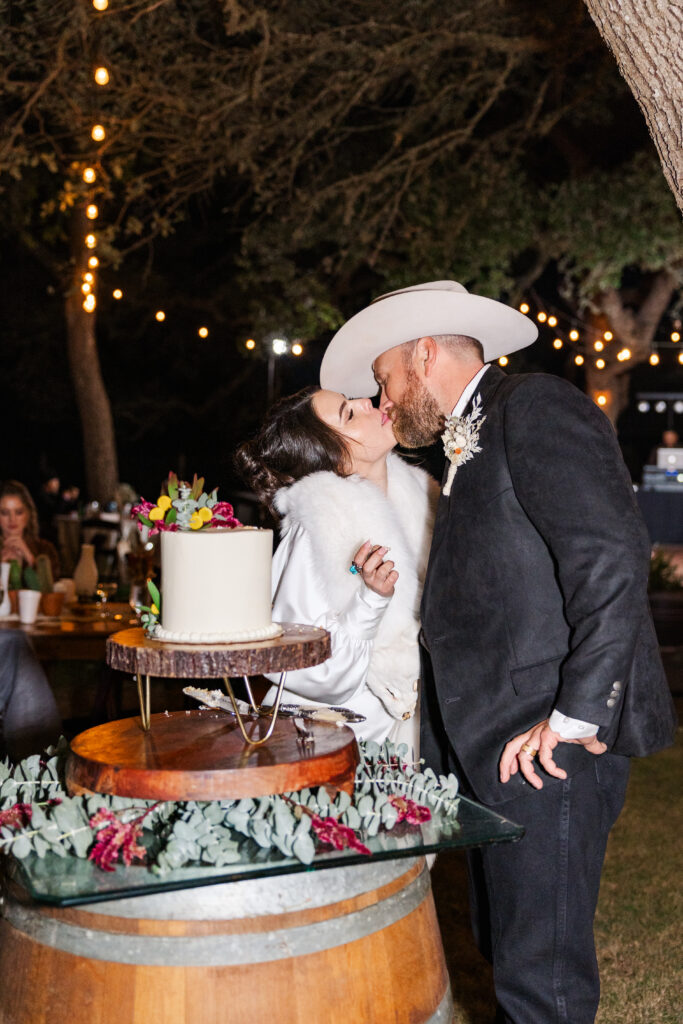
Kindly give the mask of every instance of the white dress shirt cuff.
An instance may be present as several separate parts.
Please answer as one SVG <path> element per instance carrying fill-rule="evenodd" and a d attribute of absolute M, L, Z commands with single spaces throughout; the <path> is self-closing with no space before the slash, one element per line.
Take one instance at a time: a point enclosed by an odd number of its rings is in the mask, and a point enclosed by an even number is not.
<path fill-rule="evenodd" d="M 375 636 L 391 598 L 380 595 L 361 584 L 351 601 L 341 612 L 338 617 L 339 626 L 348 634 L 360 640 L 373 640 Z"/>
<path fill-rule="evenodd" d="M 572 718 L 563 714 L 557 709 L 552 711 L 548 722 L 549 728 L 560 735 L 564 740 L 588 738 L 597 734 L 599 727 L 594 724 Z"/>

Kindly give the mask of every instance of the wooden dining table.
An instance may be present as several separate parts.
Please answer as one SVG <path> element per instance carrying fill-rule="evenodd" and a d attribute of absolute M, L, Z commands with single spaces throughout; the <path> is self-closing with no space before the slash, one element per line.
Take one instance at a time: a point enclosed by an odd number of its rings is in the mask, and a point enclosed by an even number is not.
<path fill-rule="evenodd" d="M 105 605 L 75 605 L 67 607 L 58 618 L 39 616 L 34 624 L 29 625 L 20 623 L 18 615 L 0 619 L 0 630 L 20 630 L 28 637 L 38 659 L 42 661 L 104 661 L 107 637 L 129 626 L 139 623 L 129 604 L 109 602 Z"/>

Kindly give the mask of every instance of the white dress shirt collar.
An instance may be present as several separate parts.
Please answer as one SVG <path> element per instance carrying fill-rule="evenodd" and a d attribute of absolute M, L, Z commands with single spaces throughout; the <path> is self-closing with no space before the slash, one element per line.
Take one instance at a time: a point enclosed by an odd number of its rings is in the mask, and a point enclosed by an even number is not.
<path fill-rule="evenodd" d="M 461 416 L 472 396 L 478 387 L 481 380 L 488 369 L 490 364 L 485 364 L 466 386 L 456 404 L 451 415 L 456 416 Z"/>

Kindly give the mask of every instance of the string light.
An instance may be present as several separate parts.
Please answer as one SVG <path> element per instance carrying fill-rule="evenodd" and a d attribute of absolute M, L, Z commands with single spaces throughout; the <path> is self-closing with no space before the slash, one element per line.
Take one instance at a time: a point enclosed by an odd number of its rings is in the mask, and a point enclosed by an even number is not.
<path fill-rule="evenodd" d="M 604 369 L 605 365 L 605 360 L 601 358 L 600 358 L 596 360 L 595 365 L 597 369 Z"/>
<path fill-rule="evenodd" d="M 300 356 L 303 352 L 303 347 L 299 342 L 292 344 L 291 351 L 294 356 Z"/>
<path fill-rule="evenodd" d="M 639 412 L 646 413 L 650 411 L 650 403 L 646 401 L 639 402 L 637 407 Z"/>
<path fill-rule="evenodd" d="M 87 272 L 83 274 L 84 281 L 85 281 L 91 284 L 92 284 L 94 280 L 94 276 L 91 272 Z"/>
<path fill-rule="evenodd" d="M 93 249 L 96 245 L 96 237 L 94 234 L 90 233 L 85 236 L 85 244 L 88 249 Z"/>
<path fill-rule="evenodd" d="M 671 333 L 670 337 L 671 341 L 675 343 L 679 341 L 680 341 L 680 333 L 675 331 Z"/>
<path fill-rule="evenodd" d="M 599 352 L 601 352 L 604 348 L 604 343 L 600 340 L 596 340 L 594 344 L 594 349 Z"/>
<path fill-rule="evenodd" d="M 681 352 L 680 354 L 679 352 L 678 359 L 679 363 L 683 364 L 683 352 Z"/>
<path fill-rule="evenodd" d="M 115 300 L 119 300 L 123 297 L 123 293 L 121 289 L 117 288 L 112 293 L 112 295 Z"/>
<path fill-rule="evenodd" d="M 662 413 L 666 412 L 667 405 L 665 401 L 658 401 L 655 405 L 655 411 L 658 413 Z"/>
<path fill-rule="evenodd" d="M 547 319 L 547 315 L 545 312 L 541 311 L 537 314 L 537 320 L 541 323 L 545 323 Z"/>
<path fill-rule="evenodd" d="M 613 334 L 610 330 L 603 332 L 603 336 L 605 340 L 609 342 L 613 339 Z"/>
<path fill-rule="evenodd" d="M 91 285 L 88 281 L 84 281 L 81 286 L 81 291 L 86 295 L 90 293 L 91 291 Z"/>
<path fill-rule="evenodd" d="M 101 66 L 95 69 L 94 75 L 94 79 L 97 84 L 101 86 L 104 86 L 108 84 L 110 79 L 109 73 L 107 67 Z"/>
<path fill-rule="evenodd" d="M 617 355 L 617 359 L 622 362 L 629 360 L 631 357 L 631 351 L 627 348 L 623 348 Z"/>
<path fill-rule="evenodd" d="M 575 356 L 574 361 L 577 366 L 579 366 L 583 365 L 585 360 L 584 359 L 583 355 L 579 354 Z"/>
<path fill-rule="evenodd" d="M 209 329 L 204 326 L 203 326 L 198 329 L 198 333 L 199 337 L 204 338 L 208 337 L 209 331 L 207 330 Z"/>
<path fill-rule="evenodd" d="M 556 350 L 560 350 L 563 346 L 563 341 L 559 338 L 555 338 L 553 342 L 553 346 Z"/>
<path fill-rule="evenodd" d="M 556 326 L 558 322 L 556 317 L 554 316 L 549 316 L 547 320 L 548 325 L 552 327 Z"/>
<path fill-rule="evenodd" d="M 97 218 L 99 212 L 98 208 L 96 204 L 92 203 L 86 207 L 86 214 L 87 218 L 93 220 Z"/>
<path fill-rule="evenodd" d="M 524 314 L 528 314 L 530 310 L 530 306 L 526 303 L 522 303 L 519 307 L 519 311 Z"/>
<path fill-rule="evenodd" d="M 99 124 L 95 124 L 91 130 L 91 136 L 94 141 L 100 142 L 104 140 L 106 135 L 105 130 L 103 126 Z"/>
<path fill-rule="evenodd" d="M 251 351 L 255 348 L 256 344 L 255 340 L 250 338 L 246 340 L 245 345 L 246 348 Z"/>
<path fill-rule="evenodd" d="M 602 407 L 606 405 L 607 403 L 607 397 L 606 395 L 601 393 L 597 395 L 597 404 Z"/>
<path fill-rule="evenodd" d="M 164 321 L 166 317 L 166 313 L 162 310 L 158 310 L 155 314 L 155 319 L 160 323 Z"/>
<path fill-rule="evenodd" d="M 96 172 L 94 168 L 88 165 L 83 171 L 82 175 L 83 179 L 86 183 L 91 184 L 95 182 L 96 178 Z"/>
<path fill-rule="evenodd" d="M 274 338 L 272 341 L 272 350 L 275 355 L 284 355 L 287 349 L 287 344 L 285 339 L 279 338 Z"/>
<path fill-rule="evenodd" d="M 96 10 L 101 12 L 107 9 L 109 0 L 92 0 L 93 6 Z"/>
<path fill-rule="evenodd" d="M 500 366 L 507 366 L 509 361 L 507 357 L 505 356 L 501 356 L 498 361 Z"/>
<path fill-rule="evenodd" d="M 88 294 L 85 298 L 82 305 L 84 310 L 89 313 L 93 312 L 96 306 L 96 300 L 94 294 Z"/>
<path fill-rule="evenodd" d="M 92 269 L 96 269 L 99 265 L 99 260 L 97 256 L 93 255 L 88 258 L 88 266 Z"/>
<path fill-rule="evenodd" d="M 579 334 L 578 330 L 574 329 L 572 329 L 569 333 L 569 338 L 573 341 L 577 341 L 579 338 Z"/>
<path fill-rule="evenodd" d="M 654 366 L 658 365 L 660 361 L 660 356 L 656 353 L 652 353 L 649 358 L 650 365 Z"/>

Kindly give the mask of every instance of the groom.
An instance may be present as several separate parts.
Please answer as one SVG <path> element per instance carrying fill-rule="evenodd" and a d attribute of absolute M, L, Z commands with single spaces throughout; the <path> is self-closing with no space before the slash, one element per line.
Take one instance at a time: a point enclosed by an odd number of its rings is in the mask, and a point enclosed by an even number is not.
<path fill-rule="evenodd" d="M 422 640 L 431 664 L 421 703 L 421 754 L 435 770 L 455 767 L 466 789 L 478 800 L 526 827 L 522 841 L 472 850 L 469 860 L 473 924 L 480 947 L 492 960 L 500 1020 L 512 1024 L 591 1024 L 599 1002 L 599 981 L 593 935 L 593 921 L 607 836 L 623 805 L 630 757 L 652 753 L 672 743 L 676 722 L 646 598 L 650 548 L 611 424 L 589 398 L 562 379 L 542 374 L 507 375 L 490 361 L 532 343 L 538 331 L 528 318 L 501 303 L 471 294 L 455 282 L 430 282 L 381 297 L 348 321 L 330 342 L 321 367 L 321 385 L 357 398 L 381 391 L 380 408 L 392 418 L 397 440 L 406 447 L 421 447 L 444 435 L 448 458 L 422 603 Z"/>

